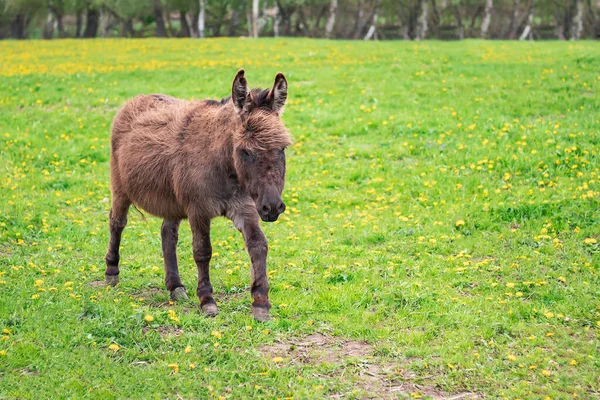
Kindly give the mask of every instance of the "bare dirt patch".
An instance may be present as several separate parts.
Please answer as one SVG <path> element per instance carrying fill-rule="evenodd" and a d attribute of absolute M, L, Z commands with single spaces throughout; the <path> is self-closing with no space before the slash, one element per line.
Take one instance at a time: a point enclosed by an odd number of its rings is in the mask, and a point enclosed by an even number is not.
<path fill-rule="evenodd" d="M 296 366 L 325 364 L 339 366 L 328 376 L 351 384 L 354 393 L 359 393 L 363 398 L 380 399 L 390 399 L 411 397 L 417 393 L 425 398 L 459 400 L 480 398 L 477 394 L 464 392 L 452 395 L 437 389 L 431 385 L 416 383 L 417 377 L 415 373 L 403 367 L 409 364 L 405 360 L 396 362 L 387 362 L 374 355 L 374 348 L 367 342 L 335 337 L 319 333 L 315 333 L 305 337 L 294 339 L 285 342 L 281 341 L 260 347 L 259 351 L 266 357 L 270 359 L 277 357 L 283 358 L 281 366 L 292 365 Z M 347 398 L 349 393 L 336 393 L 329 396 L 336 399 Z"/>
<path fill-rule="evenodd" d="M 173 326 L 160 326 L 158 327 L 143 327 L 142 331 L 144 335 L 151 331 L 158 332 L 161 337 L 175 336 L 177 337 L 183 334 L 185 332 L 184 331 L 177 327 Z"/>

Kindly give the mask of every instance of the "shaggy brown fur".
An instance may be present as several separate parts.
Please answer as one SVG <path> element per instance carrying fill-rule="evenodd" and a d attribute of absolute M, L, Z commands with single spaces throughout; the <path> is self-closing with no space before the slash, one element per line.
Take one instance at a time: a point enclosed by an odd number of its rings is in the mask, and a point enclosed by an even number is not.
<path fill-rule="evenodd" d="M 106 259 L 106 281 L 114 285 L 118 280 L 119 247 L 122 232 L 126 224 L 128 210 L 131 204 L 164 219 L 161 233 L 165 263 L 166 285 L 173 299 L 186 296 L 179 275 L 175 251 L 179 224 L 182 219 L 188 218 L 192 229 L 194 258 L 198 268 L 198 284 L 197 291 L 203 310 L 210 315 L 216 314 L 216 304 L 212 295 L 208 266 L 212 253 L 209 234 L 211 218 L 227 216 L 242 233 L 252 262 L 252 281 L 253 313 L 258 320 L 268 319 L 269 302 L 266 269 L 267 242 L 259 226 L 259 216 L 265 221 L 275 221 L 286 208 L 281 199 L 285 176 L 285 149 L 292 141 L 280 118 L 287 96 L 287 82 L 282 73 L 277 74 L 273 87 L 268 90 L 248 89 L 244 71 L 240 69 L 233 82 L 231 97 L 220 100 L 184 101 L 164 95 L 140 95 L 128 102 L 114 120 L 111 141 L 111 174 L 112 206 L 110 214 L 110 241 Z"/>

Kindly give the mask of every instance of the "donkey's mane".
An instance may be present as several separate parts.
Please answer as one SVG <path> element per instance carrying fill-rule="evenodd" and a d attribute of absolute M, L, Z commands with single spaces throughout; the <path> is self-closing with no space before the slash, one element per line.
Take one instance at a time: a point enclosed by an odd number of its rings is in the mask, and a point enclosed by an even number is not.
<path fill-rule="evenodd" d="M 292 144 L 291 137 L 281 121 L 278 117 L 274 117 L 272 113 L 260 109 L 252 112 L 247 121 L 245 130 L 234 134 L 234 140 L 238 146 L 251 150 L 259 150 L 261 151 L 282 149 Z"/>
<path fill-rule="evenodd" d="M 264 90 L 260 88 L 255 88 L 250 91 L 250 114 L 246 123 L 246 129 L 244 133 L 235 135 L 236 143 L 240 146 L 249 150 L 263 150 L 281 149 L 289 146 L 292 142 L 291 137 L 277 116 L 275 116 L 268 99 L 269 90 Z M 205 100 L 207 104 L 218 106 L 223 106 L 227 104 L 231 101 L 231 95 L 218 100 Z"/>

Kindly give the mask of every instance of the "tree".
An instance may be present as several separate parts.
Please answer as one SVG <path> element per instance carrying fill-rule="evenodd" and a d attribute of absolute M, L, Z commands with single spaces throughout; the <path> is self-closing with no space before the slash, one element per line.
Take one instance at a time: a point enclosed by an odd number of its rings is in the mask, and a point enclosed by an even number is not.
<path fill-rule="evenodd" d="M 493 7 L 493 0 L 486 0 L 485 12 L 484 17 L 481 24 L 481 32 L 480 37 L 484 39 L 488 38 L 488 31 L 491 20 Z"/>
<path fill-rule="evenodd" d="M 520 41 L 524 40 L 528 37 L 532 38 L 531 37 L 531 27 L 533 19 L 534 9 L 534 0 L 530 0 L 528 10 L 527 23 L 525 28 L 522 34 L 519 38 Z"/>
<path fill-rule="evenodd" d="M 330 6 L 329 9 L 329 17 L 326 26 L 325 36 L 328 38 L 331 38 L 333 30 L 335 23 L 337 8 L 338 4 L 337 0 L 331 0 Z"/>

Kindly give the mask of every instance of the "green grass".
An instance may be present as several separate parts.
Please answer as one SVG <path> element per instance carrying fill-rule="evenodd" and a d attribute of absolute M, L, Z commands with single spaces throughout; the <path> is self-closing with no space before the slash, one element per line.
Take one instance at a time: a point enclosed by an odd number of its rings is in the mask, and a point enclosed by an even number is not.
<path fill-rule="evenodd" d="M 0 42 L 0 330 L 0 398 L 235 398 L 406 397 L 472 392 L 488 398 L 591 398 L 599 395 L 600 261 L 600 96 L 600 43 L 428 42 L 349 42 L 285 39 L 151 40 Z M 199 314 L 189 226 L 182 223 L 179 246 L 180 270 L 191 300 L 169 306 L 163 278 L 158 219 L 131 214 L 122 245 L 121 283 L 114 290 L 89 284 L 103 278 L 103 259 L 108 242 L 109 134 L 112 118 L 127 99 L 141 93 L 163 93 L 184 98 L 220 98 L 228 95 L 236 70 L 245 66 L 250 85 L 269 86 L 277 70 L 285 73 L 290 84 L 289 102 L 283 117 L 296 142 L 288 151 L 288 174 L 284 197 L 289 209 L 276 224 L 262 224 L 271 246 L 268 263 L 273 321 L 260 325 L 249 316 L 249 261 L 240 235 L 225 218 L 214 221 L 212 232 L 214 256 L 210 272 L 221 312 L 216 319 L 205 319 Z M 295 346 L 311 333 L 324 333 L 339 358 L 329 362 L 317 357 L 294 358 L 293 352 L 268 353 L 265 348 L 279 342 Z M 351 357 L 338 345 L 368 343 L 368 355 Z M 384 385 L 405 388 L 391 393 L 369 380 L 369 376 Z"/>

